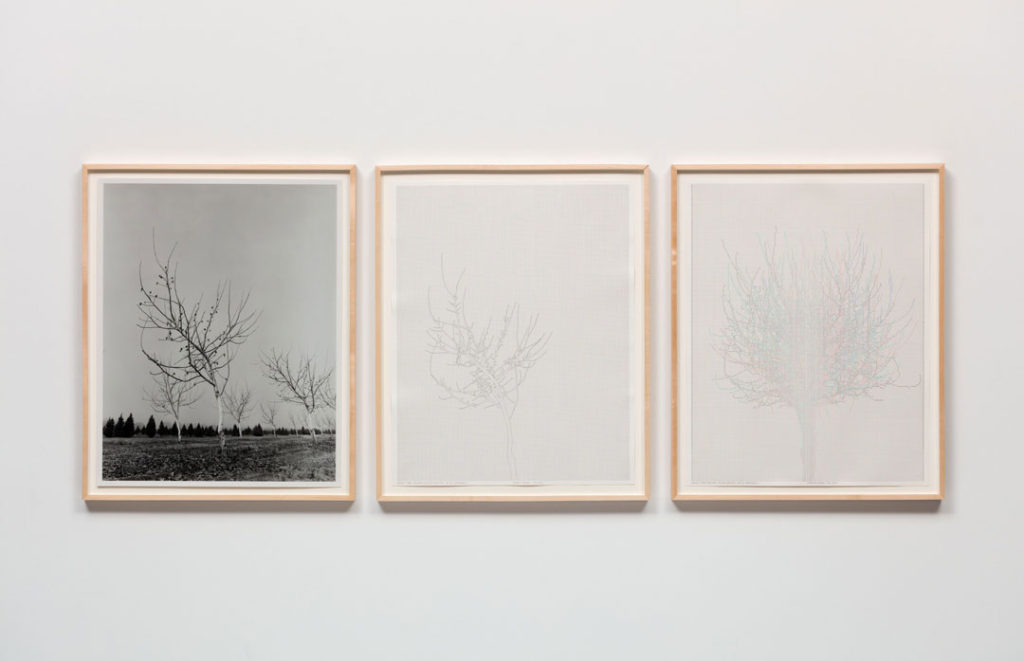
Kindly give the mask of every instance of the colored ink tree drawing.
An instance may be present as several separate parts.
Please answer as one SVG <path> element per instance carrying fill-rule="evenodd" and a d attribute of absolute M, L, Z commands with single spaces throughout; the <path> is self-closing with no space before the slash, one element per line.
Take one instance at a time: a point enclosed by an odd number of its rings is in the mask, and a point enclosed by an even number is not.
<path fill-rule="evenodd" d="M 770 242 L 761 240 L 757 266 L 743 266 L 735 254 L 728 254 L 729 268 L 722 295 L 725 324 L 716 337 L 716 348 L 723 362 L 724 379 L 734 397 L 758 407 L 787 406 L 795 411 L 800 427 L 804 483 L 815 483 L 816 416 L 820 408 L 860 397 L 876 398 L 878 391 L 896 385 L 901 375 L 896 353 L 913 327 L 912 304 L 904 308 L 897 304 L 900 292 L 890 272 L 882 264 L 881 253 L 869 250 L 862 237 L 846 239 L 841 246 L 831 247 L 826 237 L 819 248 L 780 246 L 776 236 Z"/>

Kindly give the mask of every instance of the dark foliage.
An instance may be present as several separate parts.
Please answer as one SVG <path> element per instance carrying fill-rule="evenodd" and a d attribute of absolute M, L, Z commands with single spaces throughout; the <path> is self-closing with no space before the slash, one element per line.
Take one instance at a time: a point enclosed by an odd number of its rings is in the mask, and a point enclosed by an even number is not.
<path fill-rule="evenodd" d="M 129 438 L 134 436 L 136 432 L 135 422 L 134 421 L 133 414 L 129 413 L 128 417 L 124 421 L 122 433 L 122 437 Z"/>

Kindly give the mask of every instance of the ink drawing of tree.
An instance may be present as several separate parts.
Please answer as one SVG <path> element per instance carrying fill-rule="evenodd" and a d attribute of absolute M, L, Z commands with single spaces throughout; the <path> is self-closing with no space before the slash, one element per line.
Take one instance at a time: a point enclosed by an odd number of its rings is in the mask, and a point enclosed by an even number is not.
<path fill-rule="evenodd" d="M 462 273 L 452 285 L 447 279 L 442 258 L 443 308 L 436 310 L 428 287 L 428 308 L 432 323 L 428 330 L 427 352 L 430 356 L 430 376 L 441 392 L 441 399 L 451 401 L 463 408 L 494 409 L 499 411 L 504 428 L 506 461 L 512 481 L 519 482 L 520 478 L 515 453 L 515 444 L 512 420 L 520 400 L 520 390 L 530 370 L 544 355 L 550 335 L 538 332 L 538 314 L 521 321 L 518 303 L 509 304 L 499 320 L 489 319 L 482 325 L 469 320 L 466 307 L 466 289 Z"/>
<path fill-rule="evenodd" d="M 770 241 L 759 240 L 760 252 L 755 265 L 742 265 L 735 254 L 729 254 L 728 276 L 722 294 L 725 322 L 716 339 L 716 348 L 722 359 L 725 384 L 735 398 L 760 407 L 785 406 L 793 409 L 799 422 L 804 483 L 815 483 L 816 414 L 820 408 L 857 398 L 877 398 L 882 390 L 896 385 L 901 373 L 896 355 L 913 324 L 910 306 L 898 307 L 899 289 L 881 260 L 881 253 L 869 250 L 862 237 L 848 239 L 833 248 L 826 239 L 819 248 L 784 246 L 775 237 Z"/>

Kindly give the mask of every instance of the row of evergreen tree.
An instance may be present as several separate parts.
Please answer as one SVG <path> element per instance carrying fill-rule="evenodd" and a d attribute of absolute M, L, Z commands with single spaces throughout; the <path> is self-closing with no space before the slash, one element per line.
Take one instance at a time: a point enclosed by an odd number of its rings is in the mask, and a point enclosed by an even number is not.
<path fill-rule="evenodd" d="M 145 425 L 135 425 L 133 414 L 129 413 L 126 419 L 122 414 L 116 419 L 108 418 L 103 427 L 103 436 L 107 438 L 129 438 L 137 436 L 143 436 L 151 438 L 159 436 L 178 436 L 177 424 L 167 425 L 161 420 L 158 424 L 152 414 Z M 217 437 L 217 431 L 215 426 L 189 423 L 181 428 L 181 436 L 193 438 L 202 437 Z M 253 427 L 247 426 L 241 429 L 241 436 L 256 436 L 273 435 L 275 431 L 269 430 L 265 432 L 262 425 L 258 424 Z M 278 427 L 276 431 L 277 435 L 309 435 L 310 431 L 306 427 L 296 428 L 288 428 Z M 225 427 L 225 434 L 239 436 L 239 427 L 235 425 L 229 429 Z M 325 430 L 317 428 L 317 432 L 333 433 L 333 430 Z"/>

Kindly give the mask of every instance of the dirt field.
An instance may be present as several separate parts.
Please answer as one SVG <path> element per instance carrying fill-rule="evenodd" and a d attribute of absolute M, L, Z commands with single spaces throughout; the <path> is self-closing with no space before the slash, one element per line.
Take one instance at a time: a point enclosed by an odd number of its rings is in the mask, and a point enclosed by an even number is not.
<path fill-rule="evenodd" d="M 335 440 L 333 435 L 318 436 L 316 443 L 308 436 L 228 437 L 225 450 L 222 454 L 216 437 L 182 439 L 181 445 L 174 437 L 140 438 L 108 438 L 103 440 L 103 480 L 227 481 L 333 481 L 335 477 Z"/>

